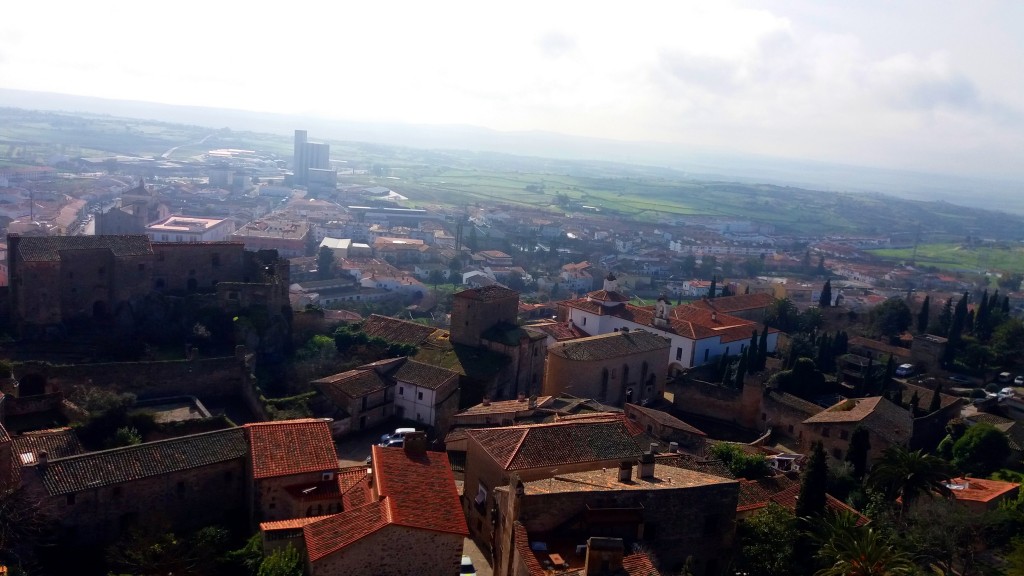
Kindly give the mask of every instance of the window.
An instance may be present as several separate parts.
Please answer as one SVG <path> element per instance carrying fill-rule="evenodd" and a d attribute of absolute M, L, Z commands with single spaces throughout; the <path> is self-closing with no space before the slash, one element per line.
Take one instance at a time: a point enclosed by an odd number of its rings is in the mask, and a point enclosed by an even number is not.
<path fill-rule="evenodd" d="M 418 392 L 418 400 L 423 400 L 423 392 Z"/>
<path fill-rule="evenodd" d="M 399 386 L 398 388 L 398 392 L 399 396 L 403 396 L 404 394 L 404 388 L 403 386 Z"/>
<path fill-rule="evenodd" d="M 587 317 L 584 316 L 583 319 L 582 325 L 585 326 L 586 326 L 587 321 Z"/>
<path fill-rule="evenodd" d="M 841 430 L 840 433 L 840 438 L 843 440 L 847 440 L 849 437 L 849 432 L 845 430 Z"/>
<path fill-rule="evenodd" d="M 788 425 L 788 431 L 791 435 L 794 431 L 794 426 L 792 425 Z"/>
<path fill-rule="evenodd" d="M 683 351 L 681 347 L 677 347 L 676 354 L 676 359 L 677 361 L 681 361 L 682 357 L 682 353 Z"/>
<path fill-rule="evenodd" d="M 367 408 L 368 403 L 368 399 L 365 395 L 361 400 L 361 410 L 365 411 Z"/>

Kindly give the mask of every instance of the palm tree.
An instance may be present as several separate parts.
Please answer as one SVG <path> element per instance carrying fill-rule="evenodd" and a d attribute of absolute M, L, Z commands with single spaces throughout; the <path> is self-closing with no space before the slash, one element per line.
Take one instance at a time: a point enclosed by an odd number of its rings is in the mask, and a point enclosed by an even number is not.
<path fill-rule="evenodd" d="M 910 451 L 900 446 L 890 446 L 884 453 L 882 459 L 874 465 L 869 475 L 868 484 L 881 492 L 891 499 L 900 501 L 900 518 L 911 503 L 922 495 L 929 496 L 937 495 L 946 498 L 952 497 L 952 493 L 946 484 L 954 474 L 954 469 L 948 462 L 936 456 L 924 453 L 920 450 Z"/>
<path fill-rule="evenodd" d="M 915 574 L 916 567 L 907 554 L 894 548 L 877 532 L 871 528 L 863 528 L 851 529 L 847 528 L 836 531 L 830 540 L 824 544 L 817 556 L 830 566 L 816 571 L 814 576 L 897 576 Z"/>

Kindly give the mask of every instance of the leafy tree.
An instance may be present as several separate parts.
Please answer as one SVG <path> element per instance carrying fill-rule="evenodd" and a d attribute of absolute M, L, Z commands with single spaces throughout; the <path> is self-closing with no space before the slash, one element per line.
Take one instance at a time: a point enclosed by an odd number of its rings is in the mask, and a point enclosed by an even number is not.
<path fill-rule="evenodd" d="M 799 311 L 793 302 L 787 298 L 775 300 L 769 307 L 766 314 L 765 324 L 784 332 L 791 333 L 796 331 L 799 326 Z"/>
<path fill-rule="evenodd" d="M 444 282 L 445 280 L 443 272 L 439 269 L 434 269 L 429 272 L 428 277 L 428 281 L 434 288 L 436 290 L 438 286 Z"/>
<path fill-rule="evenodd" d="M 969 428 L 960 439 L 956 441 L 953 447 L 954 464 L 963 471 L 983 476 L 987 476 L 1001 467 L 1010 454 L 1009 441 L 1004 433 L 988 423 L 979 423 Z"/>
<path fill-rule="evenodd" d="M 815 576 L 898 576 L 915 574 L 918 570 L 907 554 L 898 550 L 874 528 L 865 527 L 856 529 L 840 531 L 821 547 L 817 557 L 828 566 L 815 572 Z"/>
<path fill-rule="evenodd" d="M 846 455 L 845 460 L 851 464 L 853 469 L 852 473 L 854 477 L 859 479 L 863 477 L 867 468 L 867 457 L 870 447 L 869 433 L 867 429 L 859 426 L 854 429 L 850 437 L 849 446 Z"/>
<path fill-rule="evenodd" d="M 896 338 L 910 327 L 913 317 L 911 312 L 903 298 L 892 297 L 870 311 L 869 315 L 871 327 L 874 332 L 892 339 Z"/>
<path fill-rule="evenodd" d="M 806 398 L 825 391 L 825 375 L 817 369 L 813 360 L 804 357 L 797 360 L 791 370 L 783 370 L 773 375 L 768 382 L 768 386 Z"/>
<path fill-rule="evenodd" d="M 329 279 L 334 277 L 334 270 L 335 258 L 334 251 L 330 248 L 326 246 L 321 246 L 317 254 L 317 277 L 322 280 Z"/>
<path fill-rule="evenodd" d="M 1024 322 L 1016 318 L 1009 318 L 1000 324 L 994 331 L 990 343 L 990 347 L 993 357 L 993 361 L 1000 365 L 1007 365 L 1017 360 L 1024 349 Z"/>
<path fill-rule="evenodd" d="M 761 478 L 768 475 L 770 471 L 766 458 L 760 454 L 749 454 L 743 451 L 738 445 L 722 442 L 714 445 L 711 451 L 714 457 L 719 459 L 728 467 L 733 475 L 741 478 L 752 479 Z"/>
<path fill-rule="evenodd" d="M 800 330 L 809 334 L 814 332 L 823 326 L 824 322 L 823 316 L 820 308 L 815 307 L 811 307 L 800 313 L 798 322 Z"/>
<path fill-rule="evenodd" d="M 827 455 L 821 442 L 814 442 L 811 455 L 801 477 L 800 489 L 795 511 L 797 517 L 816 517 L 821 515 L 825 510 L 828 475 Z"/>
<path fill-rule="evenodd" d="M 740 523 L 737 529 L 739 544 L 738 573 L 746 574 L 750 576 L 788 576 L 793 573 L 792 568 L 794 552 L 794 544 L 801 536 L 795 516 L 785 508 L 775 503 L 771 503 L 751 518 Z"/>
<path fill-rule="evenodd" d="M 926 295 L 917 316 L 917 332 L 924 335 L 927 331 L 930 317 L 930 295 Z"/>
<path fill-rule="evenodd" d="M 821 291 L 819 299 L 819 307 L 824 308 L 831 306 L 832 300 L 832 291 L 830 279 L 827 279 Z"/>
<path fill-rule="evenodd" d="M 954 475 L 954 471 L 948 462 L 931 454 L 925 454 L 921 450 L 911 451 L 898 445 L 887 448 L 882 457 L 872 468 L 868 478 L 868 485 L 886 495 L 891 502 L 901 498 L 900 513 L 901 517 L 909 505 L 922 496 L 935 496 L 950 497 L 951 493 L 946 483 Z"/>
<path fill-rule="evenodd" d="M 142 444 L 142 438 L 138 431 L 135 427 L 125 426 L 117 429 L 113 438 L 111 447 L 121 447 Z"/>
<path fill-rule="evenodd" d="M 290 544 L 287 547 L 278 549 L 268 556 L 264 558 L 257 572 L 257 576 L 303 576 L 304 569 L 301 557 L 298 551 Z"/>
<path fill-rule="evenodd" d="M 26 487 L 0 492 L 0 564 L 5 564 L 13 568 L 23 565 L 32 565 L 36 558 L 36 552 L 51 544 L 55 518 L 49 516 L 43 499 L 32 493 Z"/>

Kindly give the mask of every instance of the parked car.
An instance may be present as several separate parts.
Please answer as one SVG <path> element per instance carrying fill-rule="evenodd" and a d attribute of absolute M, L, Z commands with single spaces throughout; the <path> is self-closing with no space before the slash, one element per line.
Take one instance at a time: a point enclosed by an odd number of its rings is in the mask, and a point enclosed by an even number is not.
<path fill-rule="evenodd" d="M 949 375 L 949 380 L 955 383 L 960 384 L 970 384 L 971 380 L 965 376 L 961 375 Z"/>
<path fill-rule="evenodd" d="M 477 573 L 473 564 L 472 559 L 468 556 L 463 555 L 461 560 L 460 573 L 461 576 L 476 576 Z"/>
<path fill-rule="evenodd" d="M 404 447 L 404 438 L 392 438 L 386 442 L 382 442 L 379 446 L 386 447 Z"/>
<path fill-rule="evenodd" d="M 1014 385 L 1017 386 L 1024 386 L 1024 375 L 1018 375 L 1014 380 Z"/>
<path fill-rule="evenodd" d="M 380 445 L 385 445 L 389 441 L 393 439 L 399 439 L 404 438 L 405 434 L 409 433 L 416 432 L 416 428 L 397 428 L 393 433 L 387 434 L 382 435 Z"/>
<path fill-rule="evenodd" d="M 895 371 L 895 375 L 899 377 L 906 377 L 914 375 L 914 365 L 909 363 L 905 363 L 898 366 Z"/>

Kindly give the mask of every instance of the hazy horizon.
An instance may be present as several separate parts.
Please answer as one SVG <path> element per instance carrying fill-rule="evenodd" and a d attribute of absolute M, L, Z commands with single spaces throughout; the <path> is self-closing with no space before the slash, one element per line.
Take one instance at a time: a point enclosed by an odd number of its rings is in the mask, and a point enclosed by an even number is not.
<path fill-rule="evenodd" d="M 624 163 L 646 162 L 665 166 L 682 151 L 695 157 L 760 159 L 771 174 L 773 162 L 807 164 L 809 185 L 814 185 L 815 164 L 1023 183 L 1024 64 L 1020 62 L 1024 5 L 999 1 L 970 4 L 914 1 L 896 4 L 872 0 L 851 5 L 794 0 L 781 2 L 647 3 L 632 8 L 600 3 L 517 4 L 514 10 L 471 2 L 326 5 L 298 2 L 283 10 L 272 4 L 177 3 L 171 11 L 127 2 L 16 3 L 0 25 L 1 88 L 205 108 L 220 108 L 369 125 L 479 127 L 501 134 L 537 135 L 539 148 L 559 150 L 555 135 L 585 139 L 603 158 L 617 154 Z"/>

